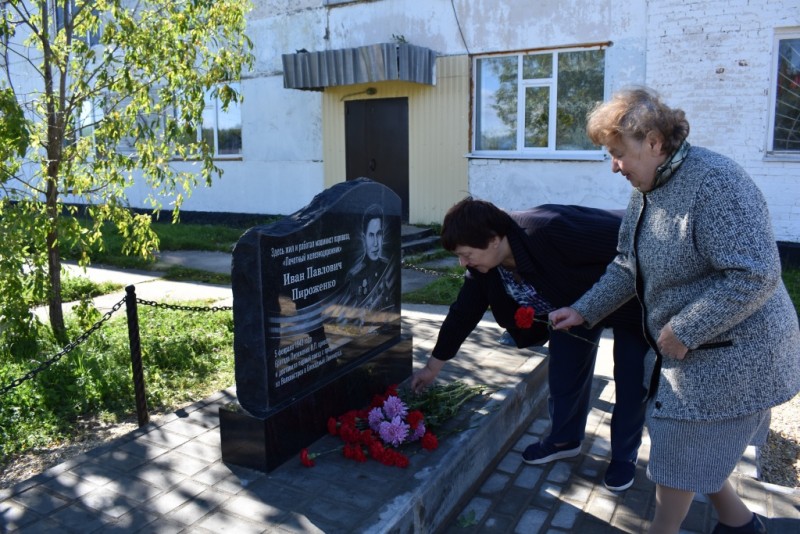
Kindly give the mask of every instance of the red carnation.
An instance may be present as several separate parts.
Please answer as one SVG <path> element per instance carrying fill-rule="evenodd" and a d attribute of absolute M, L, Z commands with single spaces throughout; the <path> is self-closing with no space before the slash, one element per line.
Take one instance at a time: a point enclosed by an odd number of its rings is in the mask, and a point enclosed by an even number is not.
<path fill-rule="evenodd" d="M 342 425 L 339 431 L 339 435 L 345 443 L 355 443 L 359 441 L 360 437 L 360 433 L 357 428 L 353 425 Z"/>
<path fill-rule="evenodd" d="M 375 438 L 371 430 L 369 428 L 364 430 L 360 431 L 359 442 L 365 445 L 369 445 Z"/>
<path fill-rule="evenodd" d="M 355 427 L 357 420 L 357 415 L 355 410 L 351 410 L 342 415 L 338 416 L 338 421 L 342 427 L 348 426 Z"/>
<path fill-rule="evenodd" d="M 407 414 L 407 422 L 412 430 L 416 429 L 419 424 L 424 421 L 424 416 L 422 412 L 418 410 L 414 410 Z"/>
<path fill-rule="evenodd" d="M 438 439 L 434 434 L 430 432 L 426 432 L 422 438 L 421 443 L 423 449 L 431 451 L 438 448 Z"/>
<path fill-rule="evenodd" d="M 533 323 L 534 319 L 535 311 L 533 307 L 527 306 L 520 306 L 516 312 L 514 317 L 515 321 L 517 327 L 526 329 L 531 327 Z"/>
<path fill-rule="evenodd" d="M 397 452 L 394 458 L 394 463 L 397 467 L 406 468 L 409 466 L 409 461 L 408 457 L 401 453 Z"/>
<path fill-rule="evenodd" d="M 386 391 L 385 394 L 386 397 L 393 396 L 399 396 L 398 392 L 398 388 L 397 384 L 393 384 L 388 386 Z"/>
<path fill-rule="evenodd" d="M 306 467 L 312 467 L 316 464 L 313 459 L 316 455 L 310 455 L 307 448 L 302 448 L 300 455 L 301 463 Z"/>
<path fill-rule="evenodd" d="M 382 464 L 387 466 L 391 466 L 395 465 L 395 456 L 397 453 L 394 449 L 388 448 L 384 448 L 383 452 L 379 460 Z"/>
<path fill-rule="evenodd" d="M 375 440 L 369 444 L 369 453 L 376 461 L 381 461 L 384 456 L 385 452 L 385 448 L 379 440 Z"/>
<path fill-rule="evenodd" d="M 329 417 L 327 425 L 328 433 L 333 436 L 337 435 L 338 431 L 338 423 L 334 417 Z"/>
<path fill-rule="evenodd" d="M 343 450 L 343 454 L 345 458 L 350 459 L 361 462 L 366 462 L 366 457 L 363 450 L 360 445 L 356 444 L 349 444 L 344 446 Z"/>

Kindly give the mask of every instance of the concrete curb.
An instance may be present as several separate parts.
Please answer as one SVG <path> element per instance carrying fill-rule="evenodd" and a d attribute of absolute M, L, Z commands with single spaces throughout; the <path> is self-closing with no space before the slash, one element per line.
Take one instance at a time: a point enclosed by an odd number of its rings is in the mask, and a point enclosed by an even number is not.
<path fill-rule="evenodd" d="M 448 521 L 462 503 L 472 492 L 495 462 L 516 439 L 519 430 L 525 428 L 547 398 L 547 365 L 539 355 L 527 359 L 518 371 L 525 376 L 515 387 L 506 388 L 492 394 L 486 404 L 478 409 L 469 421 L 469 429 L 448 437 L 448 455 L 433 469 L 425 469 L 414 476 L 420 483 L 410 492 L 397 498 L 378 513 L 377 522 L 364 529 L 365 533 L 375 534 L 386 532 L 434 532 Z"/>

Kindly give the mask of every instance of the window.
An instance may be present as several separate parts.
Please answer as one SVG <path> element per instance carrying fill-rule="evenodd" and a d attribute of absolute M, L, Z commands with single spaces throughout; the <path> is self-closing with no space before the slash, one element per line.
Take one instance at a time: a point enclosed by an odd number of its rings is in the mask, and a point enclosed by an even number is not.
<path fill-rule="evenodd" d="M 474 71 L 476 78 L 474 144 L 474 155 L 526 157 L 571 157 L 576 158 L 601 155 L 601 150 L 590 142 L 585 132 L 586 115 L 596 103 L 604 99 L 604 49 L 597 48 L 482 57 L 476 58 Z"/>
<path fill-rule="evenodd" d="M 183 121 L 176 108 L 170 107 L 162 114 L 137 114 L 137 129 L 152 131 L 167 129 L 178 133 L 178 143 L 186 148 L 193 142 L 204 141 L 211 149 L 214 157 L 220 159 L 242 156 L 241 112 L 239 103 L 235 98 L 231 100 L 226 110 L 222 110 L 222 105 L 214 90 L 206 94 L 201 126 Z M 85 102 L 76 119 L 76 133 L 81 137 L 95 137 L 95 127 L 105 116 L 102 102 Z M 123 137 L 116 143 L 116 151 L 121 154 L 135 155 L 135 131 Z M 176 147 L 174 156 L 178 159 L 194 159 L 200 155 L 185 150 L 181 151 Z M 239 83 L 229 83 L 230 88 L 238 94 L 240 93 Z"/>
<path fill-rule="evenodd" d="M 67 2 L 60 2 L 54 0 L 52 8 L 56 32 L 62 31 L 69 25 L 74 37 L 86 42 L 90 47 L 99 44 L 100 40 L 100 35 L 99 30 L 82 31 L 70 26 L 76 23 L 75 17 L 77 10 L 74 0 L 70 0 Z M 96 8 L 91 8 L 91 18 L 83 17 L 83 24 L 96 23 L 99 12 Z"/>
<path fill-rule="evenodd" d="M 769 146 L 772 153 L 781 153 L 800 154 L 800 29 L 792 32 L 786 31 L 777 33 L 775 43 L 776 59 L 774 90 L 774 112 L 771 117 Z"/>
<path fill-rule="evenodd" d="M 185 143 L 202 140 L 210 147 L 215 158 L 221 158 L 240 157 L 242 153 L 242 141 L 241 110 L 239 102 L 234 98 L 229 102 L 227 109 L 223 109 L 222 103 L 215 90 L 206 93 L 204 109 L 202 113 L 202 123 L 199 128 L 193 125 L 184 125 Z M 229 87 L 238 94 L 240 94 L 240 83 L 228 83 Z M 180 124 L 177 112 L 173 107 L 170 111 L 171 118 Z"/>
<path fill-rule="evenodd" d="M 216 92 L 206 94 L 206 100 L 202 123 L 202 138 L 213 150 L 214 155 L 222 157 L 231 156 L 240 156 L 242 152 L 242 133 L 240 103 L 234 98 L 228 104 L 227 109 L 223 109 L 220 99 L 216 96 Z M 230 83 L 231 88 L 237 93 L 241 93 L 239 83 Z"/>

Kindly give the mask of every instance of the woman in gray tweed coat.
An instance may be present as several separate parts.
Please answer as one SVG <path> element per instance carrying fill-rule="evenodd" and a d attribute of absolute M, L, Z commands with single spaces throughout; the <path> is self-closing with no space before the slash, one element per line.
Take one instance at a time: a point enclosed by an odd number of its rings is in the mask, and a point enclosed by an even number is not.
<path fill-rule="evenodd" d="M 765 200 L 746 172 L 730 159 L 686 142 L 690 127 L 682 110 L 668 108 L 651 89 L 624 90 L 592 111 L 586 129 L 593 142 L 606 147 L 612 159 L 612 170 L 625 176 L 634 188 L 619 235 L 618 254 L 598 283 L 571 306 L 550 312 L 549 319 L 555 329 L 595 324 L 635 294 L 642 304 L 644 329 L 652 350 L 648 354 L 649 400 L 647 423 L 652 443 L 647 475 L 657 484 L 657 506 L 650 532 L 678 532 L 696 492 L 707 493 L 720 518 L 714 533 L 765 532 L 762 522 L 739 498 L 728 479 L 748 444 L 764 443 L 768 430 L 770 408 L 789 400 L 800 390 L 800 334 L 796 311 L 781 280 L 781 266 Z"/>

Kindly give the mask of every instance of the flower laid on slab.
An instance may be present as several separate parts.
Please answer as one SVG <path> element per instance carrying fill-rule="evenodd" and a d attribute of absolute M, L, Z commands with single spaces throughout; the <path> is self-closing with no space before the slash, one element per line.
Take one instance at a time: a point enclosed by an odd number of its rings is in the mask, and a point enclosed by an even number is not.
<path fill-rule="evenodd" d="M 389 386 L 384 394 L 375 396 L 369 408 L 360 410 L 351 410 L 337 417 L 330 417 L 327 424 L 328 434 L 341 438 L 343 445 L 329 452 L 340 450 L 345 458 L 360 462 L 364 462 L 371 458 L 385 465 L 406 468 L 409 464 L 409 457 L 400 450 L 417 441 L 423 450 L 432 451 L 438 448 L 439 440 L 431 430 L 432 425 L 439 425 L 454 415 L 463 403 L 484 390 L 482 386 L 469 386 L 460 382 L 456 382 L 449 385 L 434 387 L 421 394 L 408 394 L 409 402 L 404 401 L 395 385 Z M 300 454 L 300 462 L 307 467 L 314 467 L 316 457 L 326 453 L 311 452 L 305 447 Z M 432 424 L 426 424 L 425 410 L 430 410 Z"/>
<path fill-rule="evenodd" d="M 520 306 L 515 313 L 514 319 L 517 327 L 526 329 L 531 327 L 534 321 L 535 315 L 535 311 L 533 307 L 527 306 Z"/>
<path fill-rule="evenodd" d="M 304 448 L 301 452 L 300 458 L 303 465 L 307 467 L 313 467 L 315 464 L 314 459 L 314 455 L 309 454 L 308 450 Z"/>

